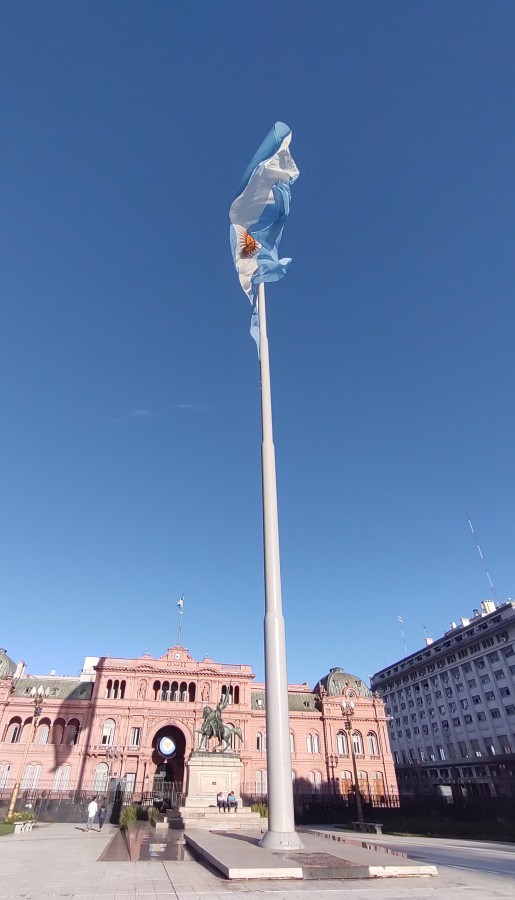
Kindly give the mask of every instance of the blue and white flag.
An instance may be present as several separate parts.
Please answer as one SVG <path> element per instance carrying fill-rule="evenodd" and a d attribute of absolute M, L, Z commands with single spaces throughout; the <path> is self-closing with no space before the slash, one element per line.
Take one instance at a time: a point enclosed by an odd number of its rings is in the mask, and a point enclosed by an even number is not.
<path fill-rule="evenodd" d="M 245 172 L 236 198 L 230 208 L 230 241 L 234 262 L 242 288 L 249 298 L 255 311 L 259 283 L 276 281 L 284 276 L 290 263 L 290 258 L 279 258 L 278 251 L 284 225 L 290 209 L 291 185 L 298 177 L 299 172 L 289 152 L 291 131 L 285 123 L 277 122 L 254 155 Z"/>
<path fill-rule="evenodd" d="M 184 596 L 181 596 L 177 603 L 177 608 L 182 612 L 184 604 Z"/>

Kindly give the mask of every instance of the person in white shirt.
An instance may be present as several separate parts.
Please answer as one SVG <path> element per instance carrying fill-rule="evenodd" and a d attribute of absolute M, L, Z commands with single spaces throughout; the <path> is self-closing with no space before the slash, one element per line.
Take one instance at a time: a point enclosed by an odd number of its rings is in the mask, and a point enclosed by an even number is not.
<path fill-rule="evenodd" d="M 92 827 L 94 820 L 98 810 L 98 805 L 95 797 L 94 796 L 88 805 L 87 810 L 87 820 L 86 831 L 90 831 Z"/>

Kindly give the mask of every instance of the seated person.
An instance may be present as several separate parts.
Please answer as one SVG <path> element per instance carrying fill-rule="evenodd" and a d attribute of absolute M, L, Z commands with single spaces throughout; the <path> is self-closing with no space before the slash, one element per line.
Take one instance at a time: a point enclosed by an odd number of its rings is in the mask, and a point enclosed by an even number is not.
<path fill-rule="evenodd" d="M 223 811 L 225 812 L 227 808 L 227 800 L 225 795 L 223 791 L 220 791 L 217 795 L 217 804 L 219 812 Z"/>
<path fill-rule="evenodd" d="M 234 809 L 235 813 L 237 810 L 238 802 L 233 790 L 228 794 L 227 801 L 227 806 L 229 810 Z"/>

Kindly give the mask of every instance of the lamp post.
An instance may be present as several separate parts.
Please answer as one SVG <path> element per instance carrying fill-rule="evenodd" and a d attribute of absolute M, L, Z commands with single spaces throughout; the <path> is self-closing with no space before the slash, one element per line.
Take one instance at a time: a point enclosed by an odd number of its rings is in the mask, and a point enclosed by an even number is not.
<path fill-rule="evenodd" d="M 32 726 L 25 746 L 18 770 L 16 782 L 12 793 L 6 818 L 8 819 L 13 815 L 20 790 L 20 787 L 29 751 L 37 730 L 37 724 L 42 712 L 43 704 L 48 697 L 50 692 L 49 688 L 44 689 L 41 684 L 37 689 L 33 687 L 30 692 L 30 697 L 34 707 Z"/>
<path fill-rule="evenodd" d="M 335 768 L 338 763 L 338 756 L 335 754 L 328 754 L 328 762 L 331 772 L 331 777 L 333 793 L 336 795 L 337 791 L 336 790 L 336 783 L 334 774 Z"/>
<path fill-rule="evenodd" d="M 349 701 L 343 700 L 341 704 L 345 727 L 348 734 L 348 740 L 350 747 L 353 768 L 354 782 L 354 786 L 357 808 L 357 819 L 360 824 L 364 822 L 363 812 L 358 777 L 356 760 L 352 735 L 352 724 L 355 713 L 355 705 L 353 701 Z"/>

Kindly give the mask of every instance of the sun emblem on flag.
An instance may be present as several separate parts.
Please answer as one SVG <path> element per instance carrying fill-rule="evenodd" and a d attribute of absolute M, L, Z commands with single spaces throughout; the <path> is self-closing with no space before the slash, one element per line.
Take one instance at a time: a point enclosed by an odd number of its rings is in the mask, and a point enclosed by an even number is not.
<path fill-rule="evenodd" d="M 245 258 L 253 258 L 258 252 L 261 246 L 255 238 L 246 230 L 242 228 L 242 232 L 239 236 L 238 246 L 240 257 Z"/>

